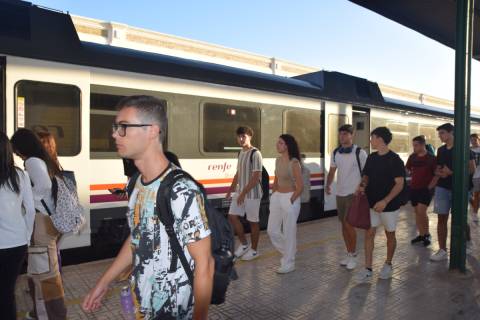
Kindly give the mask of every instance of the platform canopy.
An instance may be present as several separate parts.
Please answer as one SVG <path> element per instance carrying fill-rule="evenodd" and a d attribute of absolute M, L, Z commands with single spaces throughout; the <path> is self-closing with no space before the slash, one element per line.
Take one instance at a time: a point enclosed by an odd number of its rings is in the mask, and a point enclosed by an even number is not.
<path fill-rule="evenodd" d="M 452 0 L 348 0 L 358 5 L 368 9 L 400 24 L 416 31 L 455 50 L 456 24 L 456 1 Z M 480 61 L 480 31 L 480 4 L 480 0 L 474 0 L 474 24 L 473 31 L 475 29 L 473 43 L 473 58 Z"/>

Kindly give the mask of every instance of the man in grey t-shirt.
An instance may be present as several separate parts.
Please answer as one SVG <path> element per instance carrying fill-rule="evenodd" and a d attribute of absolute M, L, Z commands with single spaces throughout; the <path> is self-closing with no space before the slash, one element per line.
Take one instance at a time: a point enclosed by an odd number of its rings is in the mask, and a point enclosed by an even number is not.
<path fill-rule="evenodd" d="M 237 143 L 242 147 L 238 157 L 237 170 L 229 190 L 226 196 L 227 199 L 232 198 L 229 214 L 229 220 L 233 226 L 238 237 L 241 243 L 235 252 L 235 256 L 244 260 L 253 260 L 259 256 L 257 249 L 259 237 L 259 212 L 262 195 L 261 181 L 262 171 L 262 157 L 260 151 L 251 145 L 251 140 L 253 136 L 253 130 L 245 126 L 237 128 Z M 251 234 L 251 245 L 248 244 L 244 233 L 244 229 L 239 217 L 245 215 L 250 224 Z"/>

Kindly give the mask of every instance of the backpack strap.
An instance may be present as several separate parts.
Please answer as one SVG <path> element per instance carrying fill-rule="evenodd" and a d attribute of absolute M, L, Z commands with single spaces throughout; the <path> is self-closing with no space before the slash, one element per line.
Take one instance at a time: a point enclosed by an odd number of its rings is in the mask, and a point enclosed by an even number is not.
<path fill-rule="evenodd" d="M 52 216 L 52 214 L 47 205 L 45 201 L 43 200 L 45 199 L 41 199 L 41 202 L 43 206 L 47 212 L 49 216 Z"/>
<path fill-rule="evenodd" d="M 140 172 L 138 171 L 133 174 L 128 182 L 126 189 L 127 194 L 130 199 L 130 197 L 131 195 L 134 189 L 134 188 L 139 176 L 140 176 Z"/>
<path fill-rule="evenodd" d="M 335 159 L 336 155 L 338 152 L 340 148 L 341 147 L 338 147 L 334 149 L 333 152 L 333 162 L 336 163 Z"/>
<path fill-rule="evenodd" d="M 168 236 L 172 252 L 171 264 L 170 265 L 169 272 L 175 272 L 179 259 L 186 273 L 192 288 L 194 281 L 194 275 L 188 262 L 183 249 L 175 233 L 174 226 L 174 215 L 172 211 L 170 202 L 171 198 L 172 188 L 175 182 L 182 178 L 193 179 L 189 174 L 181 170 L 176 169 L 169 172 L 161 182 L 159 189 L 157 192 L 155 214 L 157 215 L 164 226 Z"/>
<path fill-rule="evenodd" d="M 253 164 L 253 157 L 254 153 L 258 150 L 254 147 L 251 152 L 250 157 L 250 164 Z"/>
<path fill-rule="evenodd" d="M 362 171 L 360 159 L 359 155 L 360 155 L 361 148 L 358 146 L 356 146 L 355 155 L 356 153 L 356 159 L 360 173 L 360 176 L 362 176 Z"/>

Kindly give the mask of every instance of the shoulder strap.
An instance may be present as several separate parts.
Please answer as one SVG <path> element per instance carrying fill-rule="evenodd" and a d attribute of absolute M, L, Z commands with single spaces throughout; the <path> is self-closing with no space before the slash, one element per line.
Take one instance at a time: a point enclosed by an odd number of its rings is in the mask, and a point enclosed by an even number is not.
<path fill-rule="evenodd" d="M 359 155 L 360 155 L 361 148 L 358 146 L 356 146 L 356 152 L 355 150 L 356 158 L 356 159 L 360 173 L 360 176 L 362 176 L 362 171 L 360 159 Z"/>
<path fill-rule="evenodd" d="M 135 175 L 132 175 L 127 185 L 127 187 L 126 189 L 128 197 L 130 197 L 134 189 L 134 188 L 139 176 L 140 176 L 140 171 L 139 173 L 138 171 L 133 174 Z"/>
<path fill-rule="evenodd" d="M 333 154 L 333 162 L 335 162 L 335 159 L 336 155 L 338 152 L 340 148 L 341 147 L 338 147 L 334 149 Z"/>
<path fill-rule="evenodd" d="M 46 203 L 42 198 L 41 201 L 41 202 L 43 206 L 47 212 L 50 217 L 52 214 L 48 207 Z"/>
<path fill-rule="evenodd" d="M 253 148 L 250 155 L 250 162 L 252 165 L 253 161 L 253 154 L 258 150 L 255 148 Z"/>
<path fill-rule="evenodd" d="M 183 249 L 175 233 L 174 226 L 174 217 L 170 203 L 172 188 L 175 182 L 182 178 L 193 179 L 189 174 L 181 170 L 176 169 L 169 172 L 161 182 L 156 198 L 156 207 L 155 214 L 157 215 L 164 226 L 170 241 L 172 256 L 169 272 L 175 272 L 179 258 L 192 287 L 194 278 L 193 272 L 188 262 Z"/>

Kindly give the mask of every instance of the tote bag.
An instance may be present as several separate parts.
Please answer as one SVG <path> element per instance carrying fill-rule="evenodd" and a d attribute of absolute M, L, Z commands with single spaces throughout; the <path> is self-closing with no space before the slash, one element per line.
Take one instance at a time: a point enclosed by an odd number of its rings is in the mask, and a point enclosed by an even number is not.
<path fill-rule="evenodd" d="M 352 226 L 358 228 L 367 230 L 371 227 L 370 218 L 370 208 L 368 200 L 365 194 L 354 195 L 352 202 L 347 214 L 347 222 Z"/>

